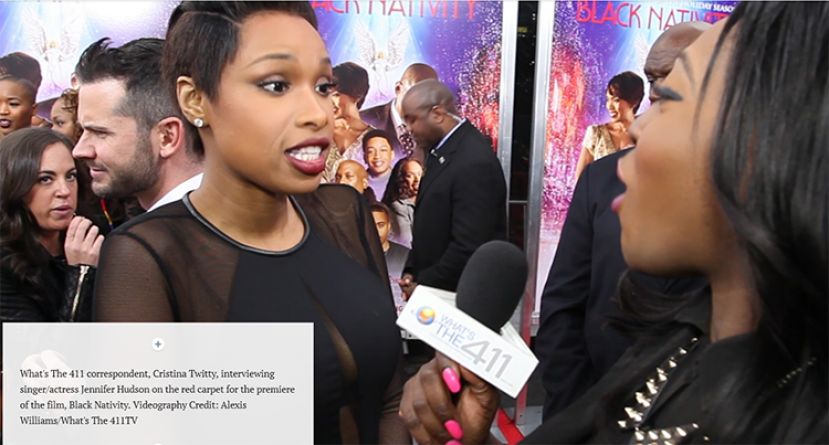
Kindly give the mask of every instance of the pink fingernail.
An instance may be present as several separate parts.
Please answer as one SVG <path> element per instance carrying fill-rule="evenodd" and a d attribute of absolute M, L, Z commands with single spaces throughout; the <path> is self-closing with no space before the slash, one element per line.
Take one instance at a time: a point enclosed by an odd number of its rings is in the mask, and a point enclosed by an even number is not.
<path fill-rule="evenodd" d="M 463 431 L 460 425 L 457 421 L 451 419 L 443 423 L 448 433 L 455 439 L 459 440 L 463 438 Z"/>
<path fill-rule="evenodd" d="M 442 377 L 450 392 L 454 393 L 458 393 L 461 389 L 461 385 L 458 376 L 452 368 L 446 367 L 442 372 Z"/>
<path fill-rule="evenodd" d="M 445 444 L 447 445 L 462 445 L 461 442 L 454 440 L 450 440 L 450 441 Z"/>

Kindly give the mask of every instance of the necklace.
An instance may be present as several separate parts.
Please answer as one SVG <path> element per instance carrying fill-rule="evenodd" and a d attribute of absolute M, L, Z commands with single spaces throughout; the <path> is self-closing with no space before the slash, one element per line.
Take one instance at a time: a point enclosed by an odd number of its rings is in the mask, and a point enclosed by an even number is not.
<path fill-rule="evenodd" d="M 777 382 L 777 388 L 782 388 L 785 386 L 796 376 L 813 365 L 816 361 L 816 357 L 811 357 L 805 364 L 791 371 L 783 377 Z"/>

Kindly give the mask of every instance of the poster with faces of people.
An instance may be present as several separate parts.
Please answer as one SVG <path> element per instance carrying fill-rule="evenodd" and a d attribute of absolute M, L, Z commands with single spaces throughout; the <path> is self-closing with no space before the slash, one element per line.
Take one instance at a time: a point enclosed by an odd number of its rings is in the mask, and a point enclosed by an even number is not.
<path fill-rule="evenodd" d="M 496 150 L 499 133 L 502 52 L 501 47 L 504 11 L 502 3 L 471 0 L 327 0 L 309 2 L 317 15 L 320 33 L 327 45 L 333 66 L 349 62 L 366 73 L 367 84 L 352 88 L 340 79 L 344 92 L 362 91 L 357 111 L 363 114 L 368 110 L 379 109 L 389 125 L 382 128 L 375 120 L 368 125 L 387 132 L 387 138 L 375 137 L 355 146 L 356 150 L 347 157 L 362 165 L 365 184 L 372 189 L 377 200 L 381 200 L 388 187 L 403 188 L 415 193 L 423 167 L 401 163 L 399 182 L 391 178 L 392 169 L 406 155 L 402 151 L 399 131 L 400 115 L 392 116 L 389 110 L 411 84 L 401 81 L 408 67 L 417 64 L 427 67 L 455 93 L 460 113 L 491 139 Z M 70 86 L 74 67 L 84 49 L 97 40 L 108 36 L 116 47 L 140 37 L 164 38 L 170 13 L 179 2 L 175 0 L 118 2 L 89 1 L 0 2 L 0 56 L 19 51 L 32 56 L 40 63 L 43 80 L 36 99 L 41 102 L 58 97 L 62 91 Z M 409 243 L 411 234 L 391 233 L 390 238 L 404 243 Z M 414 195 L 402 198 L 409 201 L 413 209 Z"/>
<path fill-rule="evenodd" d="M 356 82 L 351 75 L 338 80 L 344 93 L 362 95 L 359 110 L 364 123 L 386 132 L 391 141 L 378 138 L 362 141 L 362 147 L 347 155 L 365 167 L 371 186 L 378 200 L 382 198 L 389 183 L 389 175 L 394 165 L 407 155 L 401 147 L 404 136 L 399 127 L 403 120 L 390 109 L 410 85 L 409 81 L 425 78 L 424 73 L 410 77 L 406 70 L 414 64 L 423 64 L 455 93 L 461 114 L 493 140 L 493 147 L 497 149 L 501 68 L 501 43 L 503 24 L 503 5 L 499 2 L 487 2 L 460 0 L 432 2 L 427 0 L 404 0 L 396 1 L 311 1 L 317 13 L 320 31 L 327 44 L 334 65 L 351 62 L 364 71 L 369 85 L 351 85 Z"/>

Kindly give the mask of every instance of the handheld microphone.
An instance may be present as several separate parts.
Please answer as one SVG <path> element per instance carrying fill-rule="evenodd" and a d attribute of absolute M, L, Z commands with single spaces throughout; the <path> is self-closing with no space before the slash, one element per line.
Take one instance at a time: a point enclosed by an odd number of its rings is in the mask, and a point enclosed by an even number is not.
<path fill-rule="evenodd" d="M 397 324 L 408 332 L 514 398 L 529 378 L 538 361 L 511 325 L 507 324 L 525 289 L 528 268 L 523 253 L 514 245 L 501 241 L 493 241 L 483 245 L 473 253 L 462 273 L 456 295 L 442 290 L 419 285 L 398 318 Z"/>
<path fill-rule="evenodd" d="M 496 333 L 511 317 L 525 289 L 528 272 L 527 263 L 523 252 L 511 243 L 500 241 L 491 241 L 478 248 L 470 258 L 461 275 L 456 294 L 456 307 Z"/>

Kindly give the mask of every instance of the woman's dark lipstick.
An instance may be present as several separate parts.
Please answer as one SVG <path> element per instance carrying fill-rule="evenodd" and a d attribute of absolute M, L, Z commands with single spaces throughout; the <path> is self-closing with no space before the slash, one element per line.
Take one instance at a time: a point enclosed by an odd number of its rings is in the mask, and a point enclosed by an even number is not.
<path fill-rule="evenodd" d="M 284 151 L 287 158 L 296 169 L 302 173 L 311 176 L 318 175 L 324 171 L 327 151 L 331 143 L 330 139 L 324 138 L 313 138 L 302 142 Z"/>

